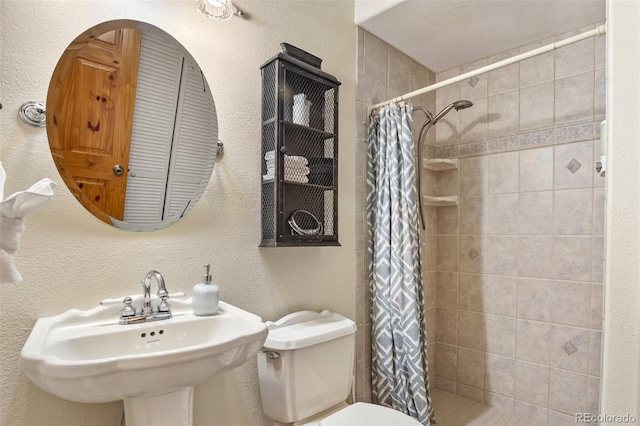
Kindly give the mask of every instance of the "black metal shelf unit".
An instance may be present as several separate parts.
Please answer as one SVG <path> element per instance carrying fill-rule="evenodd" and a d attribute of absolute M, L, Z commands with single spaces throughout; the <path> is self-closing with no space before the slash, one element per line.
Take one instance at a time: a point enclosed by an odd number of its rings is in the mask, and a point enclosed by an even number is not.
<path fill-rule="evenodd" d="M 306 246 L 339 246 L 338 233 L 338 88 L 341 83 L 333 76 L 320 70 L 320 59 L 284 43 L 282 52 L 261 66 L 262 84 L 262 145 L 261 152 L 262 232 L 261 247 Z"/>

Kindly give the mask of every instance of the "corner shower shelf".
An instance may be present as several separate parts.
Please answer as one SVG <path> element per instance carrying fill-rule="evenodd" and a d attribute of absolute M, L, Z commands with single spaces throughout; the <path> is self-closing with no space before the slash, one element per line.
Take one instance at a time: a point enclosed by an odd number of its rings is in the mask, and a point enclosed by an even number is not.
<path fill-rule="evenodd" d="M 442 207 L 443 206 L 454 206 L 458 205 L 458 196 L 445 196 L 441 197 L 429 196 L 423 196 L 423 205 L 428 206 Z"/>
<path fill-rule="evenodd" d="M 457 169 L 458 167 L 458 159 L 446 159 L 434 158 L 432 159 L 424 159 L 423 164 L 424 168 L 431 170 L 437 171 Z"/>

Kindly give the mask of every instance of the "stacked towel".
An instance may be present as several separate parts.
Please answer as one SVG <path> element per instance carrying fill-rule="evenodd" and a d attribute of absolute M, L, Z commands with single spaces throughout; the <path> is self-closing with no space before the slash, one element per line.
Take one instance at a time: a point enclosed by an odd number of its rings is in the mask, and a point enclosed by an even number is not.
<path fill-rule="evenodd" d="M 299 183 L 309 183 L 308 177 L 310 170 L 308 166 L 308 159 L 301 156 L 291 156 L 284 154 L 284 180 Z M 267 174 L 263 175 L 263 180 L 273 179 L 275 176 L 275 151 L 268 151 L 264 156 L 267 170 Z"/>

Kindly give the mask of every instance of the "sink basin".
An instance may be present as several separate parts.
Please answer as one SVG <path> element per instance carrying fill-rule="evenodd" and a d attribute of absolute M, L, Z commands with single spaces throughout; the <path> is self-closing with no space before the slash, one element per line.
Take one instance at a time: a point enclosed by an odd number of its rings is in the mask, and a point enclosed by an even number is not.
<path fill-rule="evenodd" d="M 262 346 L 267 335 L 267 329 L 260 317 L 221 301 L 217 315 L 203 317 L 194 315 L 191 306 L 191 299 L 177 300 L 171 299 L 173 318 L 161 321 L 124 325 L 118 324 L 121 305 L 99 306 L 86 311 L 72 309 L 59 315 L 38 319 L 21 352 L 20 364 L 23 371 L 39 387 L 62 398 L 76 402 L 99 403 L 121 400 L 126 400 L 180 392 L 196 384 L 216 374 L 236 367 L 252 358 Z"/>

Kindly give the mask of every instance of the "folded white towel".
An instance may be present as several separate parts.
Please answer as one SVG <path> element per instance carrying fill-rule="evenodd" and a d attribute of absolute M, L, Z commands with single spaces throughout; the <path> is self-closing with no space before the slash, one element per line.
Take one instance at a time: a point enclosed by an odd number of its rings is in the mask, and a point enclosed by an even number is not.
<path fill-rule="evenodd" d="M 285 174 L 285 181 L 299 183 L 308 183 L 309 181 L 307 176 L 297 175 L 293 175 Z M 270 180 L 275 178 L 275 175 L 272 173 L 268 173 L 262 176 L 263 180 Z"/>
<path fill-rule="evenodd" d="M 5 284 L 17 282 L 21 282 L 22 278 L 19 272 L 14 265 L 14 259 L 20 243 L 22 233 L 25 228 L 23 219 L 8 218 L 0 215 L 0 233 L 2 236 L 2 240 L 0 244 L 0 284 Z"/>
<path fill-rule="evenodd" d="M 292 156 L 284 154 L 285 159 L 285 163 L 295 164 L 299 164 L 304 166 L 308 165 L 308 159 L 302 156 Z M 275 161 L 275 151 L 272 150 L 265 153 L 264 159 L 267 161 Z"/>
<path fill-rule="evenodd" d="M 24 228 L 24 218 L 42 208 L 52 196 L 56 183 L 47 178 L 42 179 L 26 190 L 14 193 L 4 199 L 4 186 L 6 179 L 6 174 L 0 161 L 0 233 L 2 237 L 0 241 L 0 284 L 22 281 L 22 277 L 14 265 L 14 260 Z"/>
<path fill-rule="evenodd" d="M 304 175 L 308 175 L 310 172 L 310 168 L 306 166 L 298 165 L 289 165 L 285 162 L 285 173 L 292 173 Z M 275 170 L 275 163 L 271 162 L 267 162 L 267 170 Z"/>
<path fill-rule="evenodd" d="M 309 173 L 301 173 L 296 171 L 286 170 L 285 171 L 284 175 L 286 180 L 290 180 L 287 178 L 294 177 L 307 177 Z M 274 176 L 276 175 L 275 171 L 276 170 L 272 168 L 268 168 L 266 172 L 267 175 Z"/>

